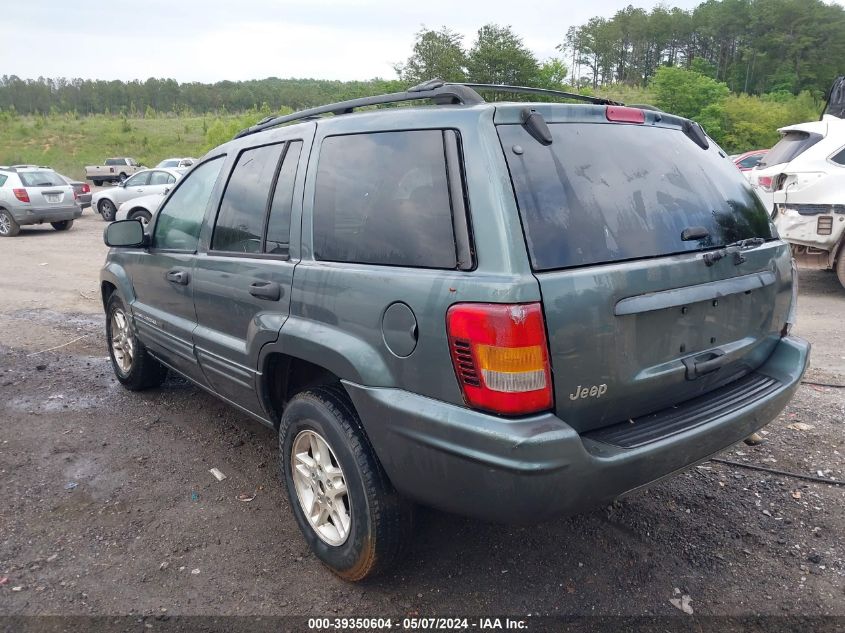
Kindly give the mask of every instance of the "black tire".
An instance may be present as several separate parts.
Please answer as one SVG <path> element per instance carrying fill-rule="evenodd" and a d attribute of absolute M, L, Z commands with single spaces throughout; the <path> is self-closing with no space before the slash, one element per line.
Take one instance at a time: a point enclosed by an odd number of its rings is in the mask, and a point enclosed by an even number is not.
<path fill-rule="evenodd" d="M 106 332 L 109 354 L 115 375 L 120 383 L 128 389 L 134 391 L 160 386 L 167 376 L 167 368 L 150 355 L 130 327 L 129 337 L 134 347 L 131 363 L 127 370 L 122 369 L 116 357 L 113 323 L 113 316 L 116 311 L 120 310 L 127 319 L 128 311 L 119 295 L 115 292 L 109 297 L 106 307 Z"/>
<path fill-rule="evenodd" d="M 114 221 L 117 209 L 112 201 L 108 199 L 102 199 L 98 204 L 98 210 L 104 220 L 109 222 Z"/>
<path fill-rule="evenodd" d="M 93 184 L 96 186 L 102 186 L 103 182 L 102 180 L 93 180 Z"/>
<path fill-rule="evenodd" d="M 65 231 L 70 229 L 73 225 L 74 221 L 73 219 L 63 221 L 55 222 L 51 222 L 51 226 L 57 231 Z"/>
<path fill-rule="evenodd" d="M 137 209 L 139 210 L 134 210 L 128 214 L 128 219 L 133 219 L 141 221 L 145 226 L 150 222 L 151 218 L 151 214 L 147 211 L 142 209 Z"/>
<path fill-rule="evenodd" d="M 121 172 L 119 175 L 119 182 L 122 183 L 127 179 L 127 175 L 125 173 Z"/>
<path fill-rule="evenodd" d="M 20 231 L 20 226 L 10 212 L 5 209 L 0 208 L 0 237 L 15 237 Z"/>
<path fill-rule="evenodd" d="M 279 429 L 279 462 L 280 472 L 294 516 L 306 540 L 314 553 L 331 571 L 347 581 L 358 581 L 382 573 L 397 562 L 410 538 L 413 516 L 413 505 L 398 495 L 390 482 L 364 432 L 360 420 L 344 390 L 339 386 L 313 388 L 297 394 L 286 407 Z M 339 545 L 330 545 L 319 536 L 305 515 L 297 494 L 292 471 L 292 450 L 295 438 L 303 431 L 314 431 L 326 440 L 343 472 L 347 490 L 351 519 L 347 539 Z"/>
<path fill-rule="evenodd" d="M 841 285 L 845 288 L 845 245 L 840 250 L 837 256 L 837 260 L 835 264 L 835 270 L 839 281 Z"/>

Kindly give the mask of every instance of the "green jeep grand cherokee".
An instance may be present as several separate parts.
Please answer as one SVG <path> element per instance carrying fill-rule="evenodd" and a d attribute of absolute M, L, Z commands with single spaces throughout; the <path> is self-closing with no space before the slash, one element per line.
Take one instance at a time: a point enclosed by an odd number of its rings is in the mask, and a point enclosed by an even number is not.
<path fill-rule="evenodd" d="M 116 376 L 129 390 L 158 386 L 169 368 L 279 431 L 280 471 L 297 522 L 316 555 L 341 577 L 356 581 L 390 566 L 407 541 L 413 502 L 493 521 L 533 523 L 602 503 L 704 460 L 767 424 L 787 403 L 807 366 L 809 345 L 789 335 L 796 302 L 792 257 L 744 178 L 697 124 L 669 114 L 580 96 L 497 86 L 496 91 L 532 92 L 569 99 L 569 103 L 486 103 L 480 96 L 489 86 L 448 84 L 435 80 L 401 93 L 339 103 L 261 122 L 205 156 L 171 191 L 146 230 L 136 221 L 116 222 L 105 231 L 111 249 L 101 275 L 109 345 Z M 420 101 L 429 105 L 352 111 L 359 107 Z"/>

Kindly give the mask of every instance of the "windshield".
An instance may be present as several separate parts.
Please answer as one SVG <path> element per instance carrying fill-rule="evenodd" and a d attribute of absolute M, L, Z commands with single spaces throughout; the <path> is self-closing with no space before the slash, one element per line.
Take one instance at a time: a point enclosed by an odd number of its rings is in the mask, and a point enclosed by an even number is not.
<path fill-rule="evenodd" d="M 500 125 L 498 130 L 507 159 L 534 270 L 546 270 L 673 254 L 715 247 L 751 237 L 772 238 L 767 212 L 736 167 L 713 146 L 705 151 L 677 129 L 636 125 L 570 123 L 550 125 L 554 143 L 543 147 L 519 125 Z M 685 229 L 702 226 L 710 236 L 685 242 L 680 237 Z"/>
<path fill-rule="evenodd" d="M 58 174 L 52 171 L 42 170 L 40 171 L 19 172 L 19 176 L 22 183 L 25 187 L 63 186 L 67 185 Z"/>
<path fill-rule="evenodd" d="M 783 136 L 779 142 L 764 156 L 759 165 L 761 168 L 790 162 L 810 147 L 822 139 L 823 137 L 818 134 L 800 131 L 788 131 Z"/>

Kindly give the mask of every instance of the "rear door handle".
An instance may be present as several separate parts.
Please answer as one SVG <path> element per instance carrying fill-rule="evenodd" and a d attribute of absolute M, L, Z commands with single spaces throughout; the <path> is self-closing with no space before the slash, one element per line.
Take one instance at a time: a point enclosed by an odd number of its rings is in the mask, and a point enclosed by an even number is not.
<path fill-rule="evenodd" d="M 281 298 L 282 292 L 280 284 L 275 282 L 261 281 L 257 281 L 249 285 L 249 293 L 256 298 L 277 301 Z"/>
<path fill-rule="evenodd" d="M 687 380 L 694 380 L 702 376 L 717 371 L 731 360 L 722 349 L 716 349 L 695 357 L 683 359 L 683 362 L 686 368 L 686 376 Z"/>
<path fill-rule="evenodd" d="M 180 285 L 186 285 L 189 283 L 190 277 L 188 272 L 183 270 L 174 269 L 167 272 L 166 277 L 167 281 Z"/>

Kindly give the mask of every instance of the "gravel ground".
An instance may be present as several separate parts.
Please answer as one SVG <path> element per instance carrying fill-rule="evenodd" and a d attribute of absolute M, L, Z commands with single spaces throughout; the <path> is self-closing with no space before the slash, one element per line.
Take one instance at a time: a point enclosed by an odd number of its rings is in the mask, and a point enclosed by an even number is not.
<path fill-rule="evenodd" d="M 311 555 L 296 526 L 275 473 L 275 434 L 179 379 L 169 379 L 162 389 L 131 395 L 115 382 L 106 355 L 96 275 L 105 253 L 100 234 L 105 223 L 87 211 L 68 234 L 36 227 L 0 244 L 4 274 L 0 282 L 0 491 L 4 509 L 0 517 L 0 615 L 75 614 L 158 616 L 162 614 L 336 615 L 630 615 L 686 616 L 669 602 L 687 594 L 696 615 L 845 616 L 845 488 L 710 462 L 607 507 L 531 528 L 491 525 L 426 510 L 420 512 L 413 549 L 395 573 L 357 586 L 336 579 Z M 845 479 L 845 389 L 805 384 L 781 416 L 766 428 L 764 445 L 734 447 L 721 458 L 824 478 Z M 845 349 L 840 326 L 845 297 L 834 276 L 822 271 L 802 273 L 799 333 L 814 342 L 814 366 L 806 380 L 845 386 Z M 219 483 L 208 472 L 214 466 L 228 476 Z M 240 493 L 256 494 L 251 503 L 237 500 Z"/>

